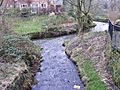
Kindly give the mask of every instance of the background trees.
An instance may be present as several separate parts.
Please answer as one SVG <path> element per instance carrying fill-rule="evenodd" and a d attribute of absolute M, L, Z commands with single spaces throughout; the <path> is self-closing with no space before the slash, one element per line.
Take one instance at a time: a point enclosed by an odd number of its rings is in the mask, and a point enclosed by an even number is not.
<path fill-rule="evenodd" d="M 119 18 L 120 20 L 120 13 L 119 15 L 120 9 L 120 0 L 109 0 L 108 4 L 109 2 L 108 6 L 109 4 L 109 10 L 108 11 L 109 17 L 113 22 L 117 20 Z"/>
<path fill-rule="evenodd" d="M 76 17 L 78 25 L 79 31 L 78 30 L 79 34 L 78 32 L 79 35 L 87 29 L 88 30 L 90 25 L 92 24 L 92 20 L 90 14 L 89 14 L 91 7 L 92 1 L 94 0 L 67 0 L 68 3 L 72 6 L 73 6 L 73 10 L 76 15 Z"/>

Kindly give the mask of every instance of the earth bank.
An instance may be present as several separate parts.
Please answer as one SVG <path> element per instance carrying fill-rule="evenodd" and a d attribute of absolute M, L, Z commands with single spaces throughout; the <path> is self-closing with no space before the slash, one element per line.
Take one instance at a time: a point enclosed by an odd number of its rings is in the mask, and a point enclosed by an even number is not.
<path fill-rule="evenodd" d="M 117 48 L 112 48 L 110 56 L 109 64 L 108 64 L 111 71 L 112 72 L 110 72 L 114 81 L 116 86 L 120 89 L 120 72 L 119 74 L 120 68 L 120 50 L 116 49 Z"/>
<path fill-rule="evenodd" d="M 37 32 L 26 34 L 25 33 L 25 37 L 26 35 L 30 37 L 30 39 L 39 39 L 50 38 L 62 36 L 67 35 L 73 34 L 77 33 L 77 24 L 75 23 L 63 23 L 65 24 L 56 25 L 52 25 L 47 28 L 46 29 L 45 31 L 41 32 Z M 94 23 L 89 27 L 92 28 L 96 26 L 96 24 Z"/>
<path fill-rule="evenodd" d="M 30 90 L 32 82 L 33 82 L 35 72 L 37 72 L 40 60 L 40 57 L 39 48 L 32 43 L 28 38 L 25 38 L 15 34 L 7 33 L 0 32 L 1 37 L 0 38 L 0 90 Z"/>
<path fill-rule="evenodd" d="M 81 37 L 77 37 L 70 41 L 66 41 L 65 44 L 66 49 L 66 53 L 70 58 L 75 63 L 79 70 L 81 79 L 83 80 L 86 87 L 86 90 L 118 90 L 118 89 L 115 85 L 113 81 L 112 76 L 109 71 L 108 68 L 108 64 L 110 57 L 111 49 L 110 42 L 108 37 L 108 33 L 104 32 L 90 32 L 85 34 Z"/>

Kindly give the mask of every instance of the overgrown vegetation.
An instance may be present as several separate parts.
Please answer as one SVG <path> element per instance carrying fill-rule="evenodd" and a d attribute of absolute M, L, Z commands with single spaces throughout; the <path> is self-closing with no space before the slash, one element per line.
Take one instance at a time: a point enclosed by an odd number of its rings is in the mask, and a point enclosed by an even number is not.
<path fill-rule="evenodd" d="M 58 15 L 49 16 L 49 18 L 46 23 L 47 24 L 49 25 L 51 23 L 53 25 L 57 25 L 67 23 L 73 23 L 74 22 L 74 18 L 73 18 L 69 16 L 68 15 L 67 13 L 63 13 Z"/>
<path fill-rule="evenodd" d="M 38 47 L 34 45 L 28 38 L 19 36 L 20 35 L 5 35 L 4 37 L 4 34 L 1 38 L 1 40 L 4 42 L 1 42 L 1 44 L 0 49 L 4 51 L 4 53 L 0 56 L 3 57 L 1 56 L 6 57 L 7 55 L 14 56 L 16 58 L 23 59 L 23 56 L 27 54 L 26 53 L 32 54 L 31 55 L 36 53 L 36 56 L 38 54 L 39 56 L 39 48 L 36 48 Z M 11 58 L 10 62 L 12 60 Z"/>
<path fill-rule="evenodd" d="M 76 64 L 78 68 L 78 71 L 80 71 L 80 75 L 82 79 L 86 86 L 86 90 L 106 90 L 115 86 L 110 76 L 107 71 L 107 60 L 109 60 L 110 52 L 110 45 L 108 41 L 107 43 L 107 33 L 105 32 L 98 32 L 92 33 L 94 32 L 88 32 L 90 33 L 85 33 L 81 40 L 81 37 L 77 37 L 70 41 L 71 42 L 66 42 L 66 52 L 70 57 Z M 106 81 L 107 79 L 107 83 Z"/>
<path fill-rule="evenodd" d="M 120 89 L 120 51 L 115 49 L 113 49 L 111 53 L 111 57 L 109 63 L 110 70 L 114 81 L 115 81 L 116 86 Z"/>
<path fill-rule="evenodd" d="M 29 39 L 18 35 L 12 34 L 8 34 L 0 33 L 0 35 L 2 34 L 2 36 L 0 38 L 0 84 L 1 89 L 6 89 L 11 90 L 15 89 L 16 90 L 24 88 L 27 88 L 23 90 L 25 90 L 31 88 L 30 84 L 33 82 L 33 77 L 38 68 L 39 64 L 40 56 L 40 52 L 39 54 L 40 49 L 32 43 Z M 7 83 L 4 82 L 7 80 Z M 9 78 L 9 80 L 6 79 Z"/>
<path fill-rule="evenodd" d="M 13 31 L 9 31 L 11 30 L 9 27 L 9 23 L 11 23 L 11 21 L 7 21 L 4 15 L 3 15 L 1 16 L 0 17 L 0 87 L 2 90 L 6 89 L 8 90 L 12 90 L 25 89 L 23 90 L 30 89 L 31 87 L 30 85 L 33 81 L 33 77 L 38 68 L 40 59 L 40 52 L 39 54 L 40 49 L 31 42 L 27 37 L 23 37 L 17 34 L 16 35 Z M 7 82 L 7 83 L 4 82 L 8 81 Z M 9 81 L 8 79 L 9 77 Z"/>
<path fill-rule="evenodd" d="M 103 22 L 107 22 L 109 20 L 104 16 L 97 16 L 93 19 L 95 19 L 95 21 Z"/>
<path fill-rule="evenodd" d="M 98 73 L 96 71 L 94 66 L 95 62 L 92 61 L 88 58 L 83 57 L 85 56 L 80 55 L 76 57 L 75 56 L 75 60 L 74 58 L 75 62 L 77 62 L 78 69 L 80 70 L 81 77 L 83 77 L 83 80 L 86 84 L 86 90 L 107 90 L 105 85 L 100 79 L 98 76 Z"/>
<path fill-rule="evenodd" d="M 63 14 L 50 16 L 48 15 L 42 15 L 38 16 L 36 15 L 27 17 L 27 18 L 22 17 L 8 16 L 7 18 L 8 22 L 12 22 L 10 23 L 11 29 L 12 30 L 17 33 L 20 34 L 26 34 L 40 32 L 46 32 L 44 31 L 48 30 L 48 28 L 60 25 L 66 23 L 72 23 L 74 22 L 74 18 L 71 17 L 64 13 Z"/>
<path fill-rule="evenodd" d="M 9 31 L 3 31 L 1 28 L 0 30 L 0 87 L 2 90 L 6 89 L 11 90 L 15 89 L 16 90 L 24 88 L 24 90 L 31 88 L 30 84 L 33 82 L 33 76 L 36 71 L 37 71 L 39 64 L 40 56 L 40 52 L 39 54 L 40 49 L 31 42 L 27 37 L 23 37 L 17 34 L 15 34 Z M 9 79 L 9 80 L 6 79 L 10 78 Z M 4 82 L 7 81 L 7 83 Z"/>
<path fill-rule="evenodd" d="M 63 14 L 49 16 L 48 21 L 47 19 L 44 23 L 46 29 L 56 26 L 58 27 L 59 25 L 64 24 L 74 23 L 75 22 L 74 18 L 70 17 L 67 13 L 61 13 Z"/>
<path fill-rule="evenodd" d="M 115 25 L 119 25 L 120 27 L 120 18 L 119 18 L 115 21 Z"/>
<path fill-rule="evenodd" d="M 89 27 L 93 22 L 90 14 L 89 14 L 91 7 L 92 1 L 94 0 L 74 0 L 76 1 L 72 0 L 65 0 L 70 4 L 71 4 L 72 7 L 73 5 L 73 13 L 75 13 L 78 26 L 79 30 L 78 34 L 80 35 L 80 34 L 85 32 L 83 31 L 85 31 L 88 30 L 86 31 L 90 30 L 90 27 Z M 75 14 L 71 15 L 74 16 L 74 15 Z"/>

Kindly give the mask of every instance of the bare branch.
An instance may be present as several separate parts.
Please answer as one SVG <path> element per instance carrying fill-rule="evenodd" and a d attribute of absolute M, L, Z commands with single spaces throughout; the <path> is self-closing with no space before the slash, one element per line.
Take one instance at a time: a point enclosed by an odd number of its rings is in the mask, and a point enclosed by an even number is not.
<path fill-rule="evenodd" d="M 0 8 L 2 5 L 4 0 L 0 0 Z"/>
<path fill-rule="evenodd" d="M 78 5 L 76 4 L 74 4 L 76 3 L 71 0 L 66 0 L 68 3 L 76 7 L 78 7 Z"/>

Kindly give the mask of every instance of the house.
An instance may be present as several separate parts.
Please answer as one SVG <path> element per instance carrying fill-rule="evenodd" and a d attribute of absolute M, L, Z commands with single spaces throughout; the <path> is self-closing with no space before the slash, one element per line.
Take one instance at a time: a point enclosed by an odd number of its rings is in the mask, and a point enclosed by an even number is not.
<path fill-rule="evenodd" d="M 4 0 L 3 7 L 12 8 L 19 8 L 21 10 L 24 8 L 31 8 L 31 13 L 35 13 L 50 12 L 62 12 L 63 10 L 63 0 Z"/>

